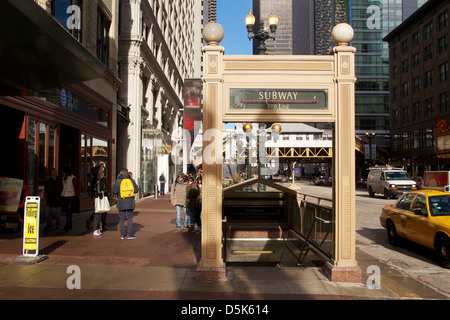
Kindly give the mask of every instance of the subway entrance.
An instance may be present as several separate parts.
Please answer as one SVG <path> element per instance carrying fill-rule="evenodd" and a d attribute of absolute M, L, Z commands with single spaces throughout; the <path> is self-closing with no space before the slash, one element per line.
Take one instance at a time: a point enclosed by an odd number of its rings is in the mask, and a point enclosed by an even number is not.
<path fill-rule="evenodd" d="M 353 37 L 353 29 L 348 24 L 338 24 L 331 33 L 336 45 L 329 56 L 242 56 L 224 55 L 225 48 L 219 45 L 223 37 L 223 31 L 217 23 L 209 23 L 203 30 L 204 39 L 209 44 L 202 48 L 204 65 L 203 82 L 203 110 L 202 173 L 203 177 L 202 206 L 202 228 L 201 259 L 196 270 L 196 278 L 200 280 L 226 281 L 225 261 L 229 259 L 238 259 L 238 255 L 249 255 L 251 251 L 272 252 L 277 256 L 277 243 L 274 239 L 291 237 L 283 227 L 290 218 L 286 208 L 290 193 L 276 187 L 272 195 L 255 193 L 250 197 L 254 206 L 233 207 L 232 203 L 239 203 L 238 192 L 223 190 L 229 186 L 223 185 L 225 164 L 223 160 L 224 148 L 223 124 L 228 122 L 257 123 L 260 130 L 260 123 L 333 123 L 333 152 L 329 169 L 333 177 L 332 213 L 330 226 L 332 232 L 312 232 L 328 223 L 329 219 L 312 214 L 312 223 L 300 223 L 297 228 L 309 228 L 307 234 L 324 235 L 324 246 L 331 240 L 330 258 L 323 269 L 332 281 L 361 282 L 361 270 L 358 266 L 355 254 L 355 172 L 354 91 L 355 85 L 354 60 L 355 48 L 348 46 Z M 236 147 L 236 153 L 247 152 L 249 156 L 236 159 L 241 161 L 249 159 L 245 172 L 239 174 L 246 177 L 253 176 L 253 170 L 257 171 L 256 179 L 273 175 L 272 170 L 278 157 L 273 156 L 252 166 L 251 159 L 255 152 L 268 151 L 268 143 L 259 138 L 255 150 L 248 148 L 243 150 Z M 249 243 L 242 249 L 233 249 L 232 242 L 252 240 L 257 234 L 250 235 L 244 240 L 239 240 L 240 227 L 245 223 L 255 225 L 250 219 L 251 215 L 259 216 L 263 221 L 257 223 L 267 225 L 265 236 L 268 241 L 261 247 L 252 249 Z M 301 215 L 303 200 L 299 204 L 299 219 L 311 219 Z M 233 199 L 224 206 L 225 191 Z M 228 242 L 223 240 L 225 232 L 231 232 Z M 226 222 L 225 230 L 222 222 L 226 217 L 235 221 Z M 258 203 L 267 200 L 267 206 L 261 207 Z M 261 185 L 270 186 L 266 183 L 257 183 L 256 190 Z M 274 148 L 280 153 L 287 149 Z M 278 209 L 271 204 L 279 203 Z M 229 258 L 223 255 L 229 253 Z"/>

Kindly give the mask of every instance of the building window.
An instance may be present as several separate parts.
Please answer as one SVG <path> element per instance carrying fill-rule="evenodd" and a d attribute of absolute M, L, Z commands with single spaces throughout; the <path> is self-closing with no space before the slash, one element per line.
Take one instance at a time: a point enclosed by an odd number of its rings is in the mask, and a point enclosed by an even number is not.
<path fill-rule="evenodd" d="M 408 97 L 409 95 L 409 82 L 405 82 L 407 83 L 403 83 L 403 97 Z"/>
<path fill-rule="evenodd" d="M 427 128 L 426 131 L 426 147 L 430 147 L 434 146 L 434 128 Z"/>
<path fill-rule="evenodd" d="M 425 88 L 430 88 L 433 84 L 433 70 L 432 70 L 425 72 Z"/>
<path fill-rule="evenodd" d="M 95 166 L 102 165 L 106 174 L 108 167 L 108 142 L 105 140 L 101 140 L 94 137 L 88 135 L 82 134 L 81 137 L 81 146 L 80 150 L 81 152 L 80 156 L 81 160 L 80 165 L 80 193 L 90 193 L 91 186 L 90 184 L 92 180 L 91 169 Z"/>
<path fill-rule="evenodd" d="M 440 76 L 440 81 L 444 81 L 448 79 L 448 62 L 444 63 L 439 66 Z"/>
<path fill-rule="evenodd" d="M 28 121 L 28 130 L 27 153 L 28 160 L 27 165 L 27 178 L 26 183 L 30 189 L 30 195 L 40 195 L 44 188 L 45 181 L 49 176 L 50 169 L 57 167 L 56 160 L 56 154 L 58 150 L 56 150 L 56 127 L 57 126 L 29 118 Z"/>
<path fill-rule="evenodd" d="M 393 124 L 395 127 L 398 123 L 398 110 L 396 109 L 394 111 Z"/>
<path fill-rule="evenodd" d="M 420 55 L 421 54 L 417 53 L 413 55 L 413 68 L 418 67 L 420 64 Z"/>
<path fill-rule="evenodd" d="M 98 8 L 97 21 L 97 58 L 107 66 L 108 66 L 109 54 L 109 32 L 111 23 L 102 11 Z"/>
<path fill-rule="evenodd" d="M 441 30 L 447 27 L 448 25 L 448 13 L 447 11 L 439 15 L 439 30 Z"/>
<path fill-rule="evenodd" d="M 440 112 L 448 112 L 449 110 L 449 92 L 447 91 L 445 92 L 440 94 Z"/>
<path fill-rule="evenodd" d="M 409 69 L 408 59 L 407 59 L 403 61 L 402 64 L 402 70 L 403 74 L 407 73 Z"/>
<path fill-rule="evenodd" d="M 421 117 L 421 103 L 419 102 L 415 103 L 414 104 L 414 120 L 419 120 Z"/>
<path fill-rule="evenodd" d="M 432 116 L 434 115 L 433 98 L 434 97 L 430 97 L 425 100 L 426 108 L 426 116 Z"/>
<path fill-rule="evenodd" d="M 413 47 L 417 47 L 420 43 L 420 32 L 415 32 L 417 33 L 413 34 Z"/>
<path fill-rule="evenodd" d="M 408 40 L 406 40 L 402 42 L 402 54 L 406 54 L 408 51 Z"/>
<path fill-rule="evenodd" d="M 424 58 L 425 61 L 431 60 L 433 57 L 433 49 L 432 45 L 428 45 L 430 46 L 425 47 L 425 51 Z"/>
<path fill-rule="evenodd" d="M 409 108 L 410 107 L 407 106 L 403 107 L 403 123 L 408 123 L 410 118 L 409 112 Z"/>
<path fill-rule="evenodd" d="M 419 76 L 413 79 L 413 93 L 415 93 L 420 92 L 421 88 L 421 85 L 420 76 Z"/>
<path fill-rule="evenodd" d="M 51 13 L 71 35 L 80 42 L 82 40 L 81 36 L 82 14 L 82 0 L 51 0 Z"/>
<path fill-rule="evenodd" d="M 425 26 L 425 40 L 429 39 L 432 35 L 432 22 L 431 22 L 426 25 Z"/>
<path fill-rule="evenodd" d="M 447 35 L 443 36 L 443 37 L 439 39 L 439 53 L 442 53 L 446 51 L 448 47 L 448 35 Z"/>

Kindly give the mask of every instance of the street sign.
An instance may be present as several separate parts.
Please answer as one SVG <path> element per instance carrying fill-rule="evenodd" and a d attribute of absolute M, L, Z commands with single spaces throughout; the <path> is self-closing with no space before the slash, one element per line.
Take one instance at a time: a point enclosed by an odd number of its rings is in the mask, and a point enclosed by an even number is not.
<path fill-rule="evenodd" d="M 25 204 L 24 217 L 23 242 L 23 256 L 38 256 L 39 244 L 39 231 L 40 209 L 40 197 L 31 196 L 26 198 Z"/>
<path fill-rule="evenodd" d="M 323 110 L 328 109 L 328 90 L 291 89 L 230 89 L 230 109 L 246 109 L 269 110 Z"/>

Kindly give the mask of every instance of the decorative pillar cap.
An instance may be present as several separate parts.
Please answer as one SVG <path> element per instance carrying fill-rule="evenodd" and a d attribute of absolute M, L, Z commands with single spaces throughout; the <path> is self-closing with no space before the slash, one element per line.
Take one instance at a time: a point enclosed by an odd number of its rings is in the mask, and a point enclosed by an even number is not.
<path fill-rule="evenodd" d="M 224 36 L 224 31 L 221 25 L 212 21 L 204 26 L 202 34 L 204 39 L 210 47 L 211 46 L 217 46 L 223 40 Z"/>
<path fill-rule="evenodd" d="M 354 31 L 352 27 L 349 24 L 345 23 L 340 23 L 335 26 L 332 31 L 332 38 L 335 43 L 339 46 L 348 46 L 349 44 L 352 40 L 354 36 Z"/>

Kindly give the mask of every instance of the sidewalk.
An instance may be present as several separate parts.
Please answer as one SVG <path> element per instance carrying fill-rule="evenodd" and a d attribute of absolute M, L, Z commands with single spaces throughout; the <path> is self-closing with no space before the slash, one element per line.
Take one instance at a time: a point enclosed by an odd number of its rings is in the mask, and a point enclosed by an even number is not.
<path fill-rule="evenodd" d="M 120 240 L 118 212 L 115 208 L 108 214 L 107 228 L 102 239 L 95 239 L 86 228 L 85 222 L 90 213 L 75 214 L 73 220 L 74 228 L 67 233 L 57 230 L 44 231 L 41 223 L 40 252 L 49 258 L 37 264 L 28 265 L 14 264 L 13 259 L 22 254 L 22 235 L 18 233 L 0 233 L 0 300 L 21 299 L 97 299 L 206 300 L 296 300 L 305 299 L 318 300 L 387 299 L 447 299 L 445 296 L 425 286 L 408 276 L 381 264 L 377 259 L 357 250 L 357 259 L 363 274 L 363 284 L 333 283 L 324 276 L 320 268 L 312 267 L 301 268 L 227 267 L 228 282 L 204 282 L 195 280 L 196 267 L 200 257 L 201 234 L 185 231 L 177 231 L 175 225 L 175 212 L 166 195 L 158 199 L 148 198 L 137 201 L 133 222 L 136 240 Z M 369 265 L 378 265 L 381 270 L 381 289 L 368 289 L 365 284 L 368 276 L 365 271 Z M 66 270 L 72 265 L 79 266 L 81 290 L 68 290 L 67 283 L 72 274 Z"/>

